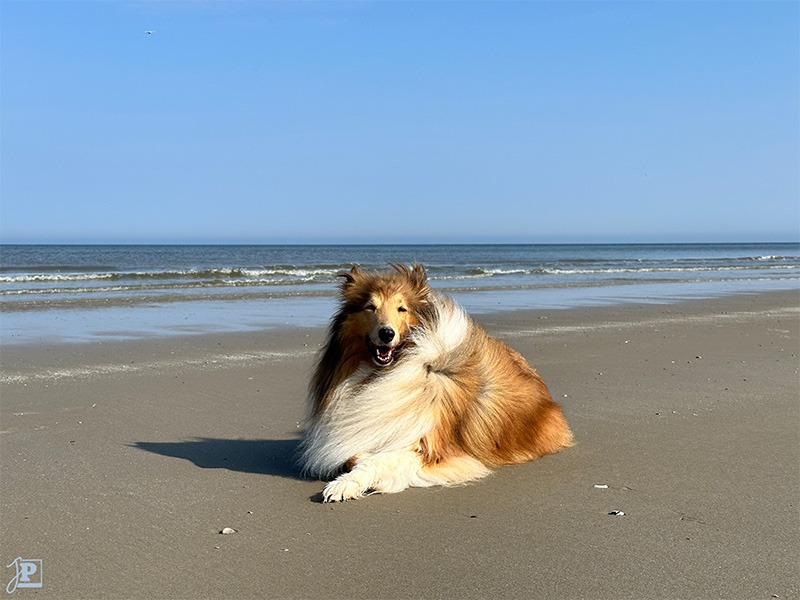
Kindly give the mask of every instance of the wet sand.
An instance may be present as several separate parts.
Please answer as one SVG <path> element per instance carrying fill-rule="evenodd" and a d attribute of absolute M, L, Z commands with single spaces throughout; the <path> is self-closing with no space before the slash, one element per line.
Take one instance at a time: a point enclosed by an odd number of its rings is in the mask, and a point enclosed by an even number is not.
<path fill-rule="evenodd" d="M 800 295 L 790 291 L 663 305 L 636 305 L 557 311 L 495 313 L 478 317 L 488 330 L 522 352 L 542 374 L 576 434 L 576 447 L 532 463 L 501 469 L 479 483 L 447 489 L 419 489 L 332 505 L 319 503 L 320 482 L 301 478 L 293 461 L 308 376 L 324 330 L 295 328 L 278 331 L 200 335 L 122 342 L 2 347 L 0 385 L 0 533 L 3 567 L 17 557 L 42 559 L 43 587 L 17 590 L 16 597 L 99 598 L 791 598 L 800 596 Z M 4 588 L 14 571 L 5 568 L 0 582 Z M 225 526 L 237 533 L 220 535 Z"/>

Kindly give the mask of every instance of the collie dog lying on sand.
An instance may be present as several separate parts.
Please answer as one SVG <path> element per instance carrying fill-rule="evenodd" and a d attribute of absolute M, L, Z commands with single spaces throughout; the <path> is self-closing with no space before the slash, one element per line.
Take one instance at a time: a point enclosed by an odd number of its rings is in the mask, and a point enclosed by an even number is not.
<path fill-rule="evenodd" d="M 311 383 L 309 401 L 309 419 L 301 449 L 301 463 L 306 473 L 333 480 L 326 485 L 322 494 L 325 502 L 343 501 L 372 493 L 397 493 L 411 486 L 453 485 L 484 477 L 494 467 L 532 460 L 571 445 L 572 435 L 560 407 L 553 401 L 542 379 L 520 354 L 489 336 L 456 302 L 431 290 L 423 266 L 392 265 L 392 271 L 380 273 L 362 272 L 357 266 L 343 275 L 341 307 L 334 316 Z"/>

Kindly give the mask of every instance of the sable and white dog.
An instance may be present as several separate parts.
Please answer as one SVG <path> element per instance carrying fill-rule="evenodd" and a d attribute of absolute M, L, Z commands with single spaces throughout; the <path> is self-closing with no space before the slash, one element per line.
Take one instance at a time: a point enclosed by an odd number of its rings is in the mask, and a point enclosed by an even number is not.
<path fill-rule="evenodd" d="M 342 501 L 371 493 L 394 493 L 412 486 L 453 485 L 486 476 L 493 467 L 531 460 L 572 445 L 572 435 L 560 407 L 553 401 L 542 379 L 519 353 L 491 337 L 454 301 L 431 290 L 423 266 L 392 265 L 392 271 L 380 273 L 363 272 L 357 267 L 343 274 L 341 307 L 334 316 L 310 386 L 308 425 L 301 449 L 301 462 L 305 473 L 333 479 L 323 490 L 324 502 Z"/>

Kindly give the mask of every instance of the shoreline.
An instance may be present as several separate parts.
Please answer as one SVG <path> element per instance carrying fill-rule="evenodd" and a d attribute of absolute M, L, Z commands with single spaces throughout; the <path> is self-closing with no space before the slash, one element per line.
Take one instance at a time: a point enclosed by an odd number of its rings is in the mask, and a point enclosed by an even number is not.
<path fill-rule="evenodd" d="M 324 327 L 335 308 L 338 297 L 333 292 L 323 295 L 270 296 L 232 300 L 204 298 L 171 302 L 93 304 L 88 308 L 77 305 L 68 308 L 50 307 L 41 309 L 0 311 L 0 347 L 46 343 L 89 343 L 174 337 L 236 332 L 254 332 L 292 327 Z M 780 293 L 800 293 L 800 281 L 789 279 L 769 281 L 748 280 L 680 282 L 640 282 L 609 285 L 586 285 L 506 289 L 500 288 L 445 291 L 474 315 L 487 315 L 512 311 L 572 310 L 582 308 L 643 304 L 669 305 L 690 300 L 703 300 L 742 295 Z"/>
<path fill-rule="evenodd" d="M 148 332 L 138 338 L 120 339 L 110 336 L 106 339 L 75 341 L 59 339 L 48 339 L 24 343 L 0 344 L 0 384 L 39 378 L 88 377 L 96 371 L 98 375 L 131 372 L 155 368 L 181 367 L 220 368 L 243 362 L 285 357 L 313 357 L 323 342 L 330 315 L 318 315 L 316 320 L 304 326 L 289 322 L 250 330 L 179 332 L 168 334 Z M 708 315 L 705 319 L 726 320 L 735 319 L 737 314 L 745 316 L 757 305 L 756 313 L 769 310 L 800 317 L 800 290 L 741 293 L 711 298 L 691 298 L 662 302 L 624 302 L 563 308 L 497 308 L 483 312 L 468 311 L 477 322 L 494 334 L 509 339 L 571 331 L 584 332 L 599 328 L 624 328 L 648 322 L 654 326 L 671 323 L 670 315 L 705 307 L 719 301 L 727 307 L 725 311 Z M 129 364 L 113 366 L 117 355 L 136 357 Z M 564 324 L 588 322 L 602 324 L 590 326 Z M 35 375 L 25 370 L 37 367 L 42 371 Z M 233 355 L 224 350 L 232 346 L 239 351 Z"/>
<path fill-rule="evenodd" d="M 16 555 L 42 559 L 45 593 L 61 598 L 320 598 L 334 596 L 476 598 L 503 596 L 533 598 L 789 598 L 800 594 L 798 508 L 800 504 L 798 384 L 800 345 L 800 297 L 793 291 L 739 295 L 666 304 L 632 303 L 561 310 L 516 310 L 475 315 L 489 332 L 521 352 L 539 370 L 576 434 L 577 446 L 535 462 L 498 469 L 485 480 L 464 487 L 419 489 L 332 505 L 318 504 L 321 482 L 301 478 L 294 461 L 307 383 L 324 329 L 299 327 L 75 344 L 13 345 L 2 349 L 0 461 L 3 482 L 0 527 L 8 564 Z M 219 535 L 224 526 L 237 530 L 233 535 Z"/>

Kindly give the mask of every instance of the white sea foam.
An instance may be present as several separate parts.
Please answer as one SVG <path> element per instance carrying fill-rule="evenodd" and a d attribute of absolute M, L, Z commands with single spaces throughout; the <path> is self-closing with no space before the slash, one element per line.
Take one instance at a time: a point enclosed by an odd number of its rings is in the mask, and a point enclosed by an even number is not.
<path fill-rule="evenodd" d="M 279 298 L 287 303 L 335 295 L 340 281 L 337 274 L 359 263 L 365 270 L 385 268 L 388 262 L 419 262 L 427 266 L 432 287 L 447 293 L 487 292 L 475 303 L 494 307 L 513 306 L 523 297 L 527 304 L 561 307 L 628 295 L 679 297 L 676 287 L 699 289 L 753 290 L 797 287 L 800 276 L 800 247 L 796 244 L 691 245 L 439 246 L 44 246 L 3 246 L 0 255 L 0 312 L 4 313 L 5 338 L 46 336 L 51 329 L 64 330 L 60 322 L 73 323 L 61 313 L 56 320 L 51 314 L 67 310 L 125 309 L 126 331 L 148 330 L 154 306 L 180 326 L 192 323 L 195 329 L 222 324 L 221 318 L 252 322 L 224 304 L 242 300 L 257 302 Z M 94 331 L 99 320 L 116 330 L 110 319 L 96 313 L 84 317 L 87 329 Z M 203 310 L 201 303 L 209 305 L 202 320 L 196 315 Z M 258 323 L 276 320 L 259 314 Z M 69 325 L 68 337 L 74 337 L 75 325 Z M 297 318 L 288 309 L 286 321 Z M 490 295 L 507 294 L 502 298 L 486 298 Z M 169 311 L 166 305 L 181 305 Z"/>

